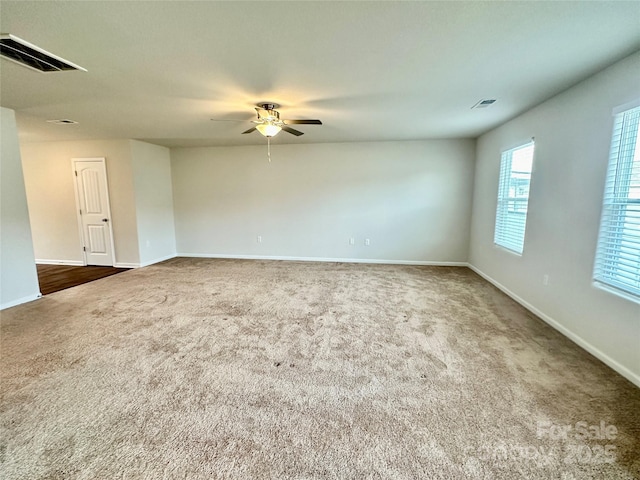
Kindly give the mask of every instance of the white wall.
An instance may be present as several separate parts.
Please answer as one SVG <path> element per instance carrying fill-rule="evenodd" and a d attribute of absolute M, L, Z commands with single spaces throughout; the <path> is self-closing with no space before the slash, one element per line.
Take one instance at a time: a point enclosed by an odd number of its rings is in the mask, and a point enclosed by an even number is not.
<path fill-rule="evenodd" d="M 129 140 L 89 140 L 30 143 L 21 144 L 25 182 L 33 232 L 35 255 L 38 260 L 61 263 L 83 263 L 82 245 L 78 228 L 71 162 L 71 158 L 105 157 L 107 170 L 115 248 L 115 260 L 117 265 L 132 266 L 140 263 L 138 243 L 136 214 L 131 153 L 131 144 Z"/>
<path fill-rule="evenodd" d="M 265 146 L 197 148 L 176 148 L 171 151 L 173 178 L 177 249 L 181 255 L 232 256 L 427 262 L 463 262 L 467 260 L 475 145 L 474 140 L 447 140 L 326 144 L 284 145 L 272 144 L 272 162 L 268 163 L 266 139 Z M 355 245 L 349 245 L 349 238 L 355 238 Z M 366 238 L 370 238 L 370 246 L 363 245 Z M 262 244 L 256 241 L 257 236 L 262 236 Z"/>
<path fill-rule="evenodd" d="M 478 270 L 527 304 L 545 319 L 631 380 L 640 386 L 640 305 L 597 288 L 592 285 L 592 274 L 613 121 L 612 108 L 640 97 L 640 54 L 635 54 L 479 138 L 477 146 L 477 159 L 470 248 L 470 263 Z M 524 254 L 520 257 L 495 246 L 493 242 L 498 177 L 501 151 L 529 140 L 533 136 L 536 142 Z M 542 285 L 544 274 L 549 275 L 549 286 Z"/>
<path fill-rule="evenodd" d="M 175 256 L 176 250 L 173 206 L 170 153 L 169 148 L 132 140 L 131 145 L 136 208 L 137 228 L 139 244 L 140 262 L 142 266 L 151 264 Z"/>
<path fill-rule="evenodd" d="M 0 107 L 0 308 L 5 308 L 36 299 L 40 294 L 35 263 L 32 240 L 19 147 L 17 130 L 14 111 Z"/>

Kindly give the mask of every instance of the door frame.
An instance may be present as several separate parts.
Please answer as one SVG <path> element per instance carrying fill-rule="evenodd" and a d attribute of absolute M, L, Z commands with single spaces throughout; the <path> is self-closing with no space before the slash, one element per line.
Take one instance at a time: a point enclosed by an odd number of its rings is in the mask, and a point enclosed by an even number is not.
<path fill-rule="evenodd" d="M 102 163 L 104 178 L 106 189 L 105 195 L 109 220 L 108 224 L 109 236 L 108 240 L 110 243 L 112 255 L 112 266 L 116 266 L 116 255 L 113 231 L 113 218 L 111 214 L 108 178 L 107 174 L 106 161 L 106 157 L 87 157 L 85 158 L 72 158 L 71 161 L 72 176 L 74 185 L 74 191 L 76 206 L 76 215 L 81 246 L 82 261 L 84 266 L 88 266 L 86 251 L 86 245 L 82 220 L 80 198 L 76 164 L 80 162 L 98 162 Z"/>

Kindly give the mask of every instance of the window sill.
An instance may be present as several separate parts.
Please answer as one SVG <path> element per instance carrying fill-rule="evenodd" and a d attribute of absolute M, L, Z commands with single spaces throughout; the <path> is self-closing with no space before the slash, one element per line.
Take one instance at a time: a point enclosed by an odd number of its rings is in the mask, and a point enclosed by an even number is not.
<path fill-rule="evenodd" d="M 613 287 L 595 280 L 593 283 L 594 287 L 630 301 L 640 305 L 640 297 L 626 292 L 615 287 Z"/>
<path fill-rule="evenodd" d="M 518 257 L 522 257 L 523 253 L 505 246 L 499 244 L 494 242 L 493 244 L 495 248 L 513 255 Z"/>

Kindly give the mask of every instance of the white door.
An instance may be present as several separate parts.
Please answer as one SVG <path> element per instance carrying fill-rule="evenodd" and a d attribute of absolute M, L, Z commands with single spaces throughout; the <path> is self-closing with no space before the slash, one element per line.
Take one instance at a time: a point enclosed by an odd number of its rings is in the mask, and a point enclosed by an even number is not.
<path fill-rule="evenodd" d="M 114 266 L 113 241 L 105 162 L 105 158 L 92 158 L 90 159 L 73 159 L 73 164 L 77 198 L 80 229 L 82 233 L 83 249 L 86 265 Z"/>

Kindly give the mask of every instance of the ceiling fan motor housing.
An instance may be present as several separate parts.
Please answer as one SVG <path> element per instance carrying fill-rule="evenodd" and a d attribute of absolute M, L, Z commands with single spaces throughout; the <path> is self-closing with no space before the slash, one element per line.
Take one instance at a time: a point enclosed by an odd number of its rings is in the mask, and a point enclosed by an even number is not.
<path fill-rule="evenodd" d="M 257 104 L 257 107 L 264 110 L 274 110 L 280 107 L 280 105 L 275 103 L 267 102 L 262 102 Z"/>

